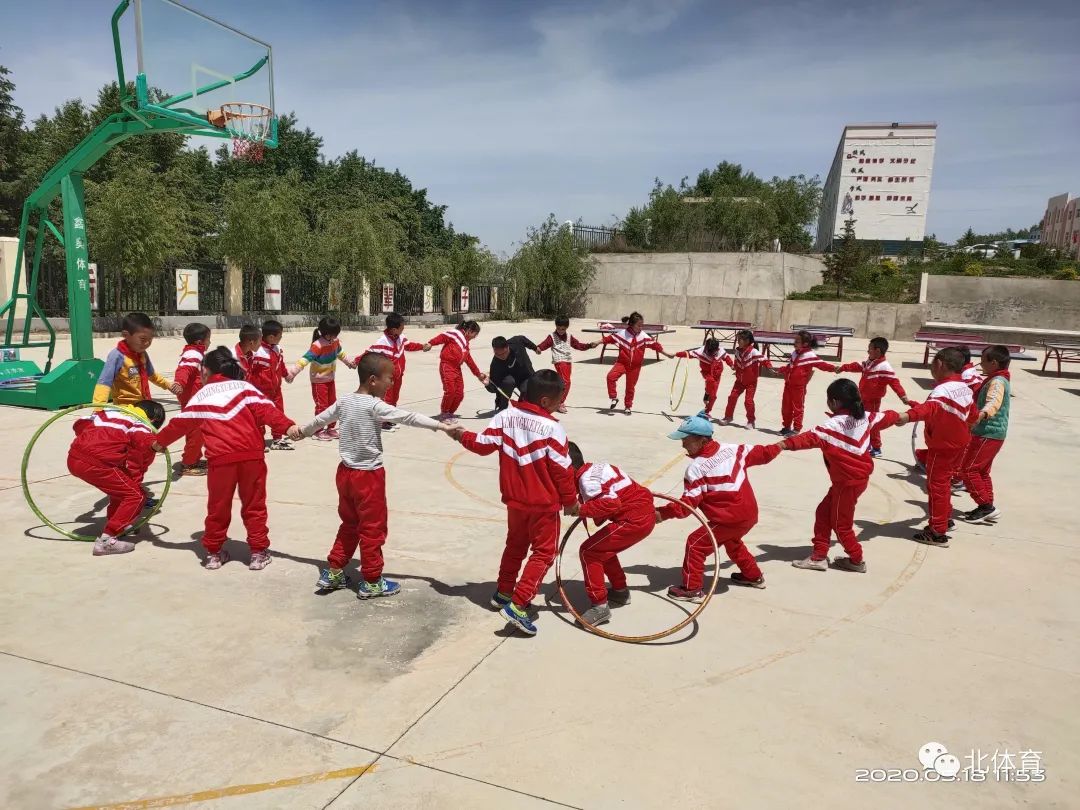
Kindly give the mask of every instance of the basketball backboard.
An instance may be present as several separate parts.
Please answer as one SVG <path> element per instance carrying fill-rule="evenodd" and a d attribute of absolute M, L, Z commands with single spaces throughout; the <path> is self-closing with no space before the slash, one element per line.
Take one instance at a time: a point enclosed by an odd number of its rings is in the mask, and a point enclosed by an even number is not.
<path fill-rule="evenodd" d="M 269 108 L 272 116 L 271 126 L 263 139 L 270 146 L 276 145 L 276 116 L 274 101 L 272 51 L 270 45 L 237 29 L 173 0 L 124 0 L 114 16 L 114 26 L 122 15 L 126 21 L 124 32 L 115 32 L 120 79 L 134 76 L 136 87 L 135 105 L 139 111 L 205 127 L 209 134 L 229 135 L 219 126 L 211 126 L 223 104 L 241 103 Z"/>

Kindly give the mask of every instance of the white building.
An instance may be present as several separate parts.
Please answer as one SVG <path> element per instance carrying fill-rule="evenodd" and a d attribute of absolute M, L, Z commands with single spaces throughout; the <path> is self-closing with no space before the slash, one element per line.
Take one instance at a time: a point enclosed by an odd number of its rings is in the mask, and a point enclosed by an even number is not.
<path fill-rule="evenodd" d="M 824 187 L 815 250 L 826 251 L 842 230 L 846 219 L 853 219 L 856 237 L 860 240 L 880 242 L 885 255 L 895 255 L 908 246 L 918 250 L 924 241 L 926 216 L 929 200 L 936 136 L 936 123 L 848 124 L 844 130 Z"/>

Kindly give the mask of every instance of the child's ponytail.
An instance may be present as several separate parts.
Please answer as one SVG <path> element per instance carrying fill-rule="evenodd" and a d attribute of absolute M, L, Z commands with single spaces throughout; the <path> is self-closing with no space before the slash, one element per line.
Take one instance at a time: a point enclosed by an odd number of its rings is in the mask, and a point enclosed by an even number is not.
<path fill-rule="evenodd" d="M 815 336 L 806 330 L 800 330 L 797 334 L 797 336 L 802 343 L 813 349 L 819 348 L 819 344 Z"/>
<path fill-rule="evenodd" d="M 861 419 L 865 417 L 866 413 L 857 385 L 851 379 L 841 378 L 831 383 L 827 390 L 827 397 L 830 404 L 834 402 L 856 419 Z"/>
<path fill-rule="evenodd" d="M 212 374 L 223 376 L 230 379 L 237 380 L 244 379 L 244 372 L 231 350 L 224 346 L 219 346 L 203 355 L 202 365 Z"/>

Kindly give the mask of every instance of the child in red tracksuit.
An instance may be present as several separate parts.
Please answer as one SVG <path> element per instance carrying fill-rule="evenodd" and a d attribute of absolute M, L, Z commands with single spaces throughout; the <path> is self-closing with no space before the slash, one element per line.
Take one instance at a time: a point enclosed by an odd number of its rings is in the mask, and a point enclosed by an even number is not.
<path fill-rule="evenodd" d="M 953 525 L 951 518 L 951 481 L 960 466 L 970 439 L 969 427 L 976 419 L 973 393 L 961 376 L 964 362 L 962 353 L 953 346 L 938 351 L 931 365 L 931 372 L 936 384 L 928 399 L 923 404 L 913 403 L 907 414 L 910 421 L 925 421 L 925 436 L 927 448 L 925 461 L 929 507 L 929 525 L 912 537 L 918 542 L 939 547 L 948 547 L 950 538 L 946 533 Z"/>
<path fill-rule="evenodd" d="M 637 382 L 642 367 L 646 350 L 653 350 L 664 352 L 663 346 L 651 336 L 642 331 L 644 319 L 640 313 L 634 312 L 627 317 L 626 328 L 603 336 L 601 343 L 608 345 L 616 345 L 618 349 L 618 359 L 606 377 L 608 395 L 611 401 L 610 410 L 614 411 L 618 404 L 616 383 L 622 376 L 626 376 L 626 383 L 623 413 L 630 416 Z"/>
<path fill-rule="evenodd" d="M 554 368 L 564 382 L 563 400 L 556 411 L 560 413 L 567 413 L 565 403 L 571 387 L 572 365 L 571 349 L 582 351 L 594 348 L 599 342 L 584 343 L 568 333 L 569 319 L 565 316 L 558 316 L 555 320 L 555 331 L 547 336 L 537 347 L 538 351 L 551 350 Z"/>
<path fill-rule="evenodd" d="M 813 350 L 817 342 L 807 330 L 801 330 L 795 335 L 794 346 L 786 365 L 775 370 L 785 378 L 781 407 L 783 427 L 781 431 L 782 436 L 792 436 L 802 430 L 806 390 L 815 369 L 835 372 L 836 365 L 820 360 Z M 765 363 L 772 369 L 772 363 Z"/>
<path fill-rule="evenodd" d="M 255 378 L 253 384 L 284 414 L 282 383 L 289 375 L 287 365 L 282 351 L 279 345 L 283 334 L 283 325 L 275 320 L 265 320 L 261 328 L 262 339 L 260 345 L 253 354 L 252 364 Z M 294 450 L 293 445 L 285 434 L 271 427 L 271 442 L 269 450 Z"/>
<path fill-rule="evenodd" d="M 211 330 L 202 323 L 187 324 L 183 331 L 185 343 L 174 377 L 174 382 L 180 386 L 182 390 L 177 396 L 182 408 L 202 386 L 201 367 L 202 360 L 211 337 Z M 202 457 L 203 446 L 201 431 L 193 430 L 186 437 L 181 463 L 181 476 L 206 476 L 206 462 Z"/>
<path fill-rule="evenodd" d="M 92 415 L 78 419 L 73 426 L 76 437 L 68 451 L 67 464 L 70 473 L 105 493 L 109 498 L 104 528 L 93 544 L 93 556 L 127 553 L 134 549 L 134 543 L 118 539 L 135 521 L 144 508 L 147 496 L 142 487 L 142 479 L 154 456 L 152 449 L 154 434 L 143 421 L 118 409 L 101 409 Z M 151 400 L 142 400 L 130 407 L 159 429 L 165 418 L 164 407 Z"/>
<path fill-rule="evenodd" d="M 682 358 L 699 360 L 699 371 L 705 383 L 705 392 L 703 400 L 705 406 L 704 413 L 709 417 L 717 398 L 717 391 L 723 370 L 725 354 L 720 352 L 718 339 L 708 338 L 701 347 L 690 350 L 680 351 L 673 354 L 664 352 L 665 356 L 669 358 Z"/>
<path fill-rule="evenodd" d="M 825 571 L 829 565 L 828 552 L 833 532 L 849 556 L 836 558 L 831 565 L 840 570 L 863 573 L 867 570 L 862 549 L 853 528 L 856 503 L 867 487 L 873 468 L 871 453 L 873 436 L 891 425 L 906 424 L 908 418 L 893 411 L 882 413 L 868 412 L 864 409 L 859 390 L 852 380 L 840 379 L 830 384 L 827 390 L 827 404 L 831 412 L 828 421 L 808 431 L 782 441 L 777 445 L 784 450 L 821 449 L 831 483 L 830 488 L 816 509 L 812 553 L 806 559 L 793 561 L 793 565 L 801 569 Z"/>
<path fill-rule="evenodd" d="M 847 372 L 861 372 L 858 390 L 864 410 L 868 412 L 878 412 L 887 389 L 891 388 L 905 405 L 911 403 L 893 368 L 886 358 L 889 345 L 888 340 L 883 337 L 875 337 L 869 341 L 867 360 L 860 362 L 854 362 L 843 364 L 836 369 L 836 373 Z M 870 436 L 870 455 L 875 458 L 881 456 L 881 441 L 880 428 L 874 427 Z"/>
<path fill-rule="evenodd" d="M 406 352 L 427 351 L 431 348 L 420 343 L 409 341 L 403 337 L 405 321 L 401 315 L 395 312 L 386 316 L 384 333 L 375 343 L 368 348 L 366 352 L 374 352 L 391 358 L 394 364 L 394 382 L 382 397 L 383 401 L 392 406 L 398 405 L 406 364 Z M 399 427 L 396 423 L 388 422 L 382 425 L 382 429 L 392 431 Z"/>
<path fill-rule="evenodd" d="M 762 364 L 766 363 L 766 359 L 758 348 L 751 330 L 745 329 L 739 331 L 736 336 L 736 349 L 733 355 L 723 354 L 723 361 L 734 369 L 735 381 L 728 398 L 721 424 L 731 424 L 738 399 L 745 392 L 745 409 L 747 421 L 746 429 L 756 429 L 755 395 Z"/>
<path fill-rule="evenodd" d="M 657 522 L 672 518 L 684 518 L 690 515 L 690 509 L 699 507 L 716 539 L 739 570 L 731 575 L 731 582 L 736 585 L 765 589 L 765 580 L 753 556 L 742 540 L 758 521 L 758 507 L 747 473 L 749 467 L 769 463 L 781 452 L 777 445 L 748 446 L 713 442 L 713 423 L 702 413 L 686 419 L 668 438 L 680 440 L 691 461 L 684 476 L 684 492 L 679 502 L 667 504 L 656 512 Z M 705 561 L 712 552 L 712 543 L 705 528 L 701 527 L 687 537 L 684 559 L 682 586 L 671 586 L 667 593 L 673 599 L 688 601 L 700 600 L 704 595 L 703 585 Z"/>
<path fill-rule="evenodd" d="M 242 517 L 251 551 L 249 569 L 260 570 L 270 564 L 266 501 L 266 463 L 264 457 L 263 435 L 265 424 L 299 438 L 299 429 L 253 386 L 242 379 L 243 373 L 233 353 L 222 345 L 204 355 L 202 367 L 203 387 L 158 435 L 153 449 L 160 450 L 195 429 L 201 429 L 209 462 L 207 512 L 202 543 L 207 553 L 204 565 L 209 570 L 219 569 L 230 557 L 223 547 L 231 520 L 234 493 L 239 490 Z"/>
<path fill-rule="evenodd" d="M 480 328 L 476 322 L 470 320 L 444 332 L 425 343 L 422 350 L 427 351 L 433 346 L 443 345 L 440 355 L 439 372 L 443 387 L 441 410 L 438 419 L 447 420 L 456 418 L 456 410 L 464 399 L 464 384 L 460 366 L 465 363 L 476 378 L 486 385 L 489 377 L 479 370 L 469 350 L 469 342 L 479 334 Z"/>
<path fill-rule="evenodd" d="M 338 319 L 327 316 L 320 319 L 313 333 L 313 341 L 309 349 L 289 372 L 286 379 L 290 383 L 305 366 L 310 366 L 310 380 L 316 415 L 322 413 L 336 401 L 336 388 L 335 379 L 336 365 L 339 361 L 351 368 L 355 368 L 355 363 L 348 359 L 339 339 L 341 325 Z M 335 424 L 330 424 L 324 429 L 315 434 L 313 438 L 322 441 L 332 441 L 339 437 Z"/>
<path fill-rule="evenodd" d="M 507 506 L 507 539 L 499 570 L 497 590 L 491 600 L 492 606 L 498 608 L 510 624 L 532 637 L 538 630 L 526 612 L 555 557 L 558 542 L 560 509 L 576 504 L 577 495 L 565 431 L 551 415 L 560 404 L 563 387 L 562 380 L 554 370 L 546 369 L 537 372 L 529 379 L 523 399 L 512 402 L 495 416 L 481 434 L 454 429 L 452 434 L 466 449 L 479 455 L 486 455 L 499 451 L 501 501 Z M 519 576 L 519 570 L 527 553 L 529 558 Z"/>
<path fill-rule="evenodd" d="M 582 615 L 583 621 L 593 626 L 607 623 L 611 616 L 609 605 L 624 606 L 631 601 L 626 577 L 617 555 L 641 541 L 651 533 L 655 525 L 655 513 L 652 494 L 616 467 L 605 463 L 586 463 L 578 446 L 571 441 L 568 445 L 570 459 L 575 472 L 581 504 L 565 508 L 564 514 L 593 520 L 598 528 L 582 545 L 579 551 L 586 591 L 593 606 Z M 611 584 L 611 588 L 605 587 L 605 577 Z"/>

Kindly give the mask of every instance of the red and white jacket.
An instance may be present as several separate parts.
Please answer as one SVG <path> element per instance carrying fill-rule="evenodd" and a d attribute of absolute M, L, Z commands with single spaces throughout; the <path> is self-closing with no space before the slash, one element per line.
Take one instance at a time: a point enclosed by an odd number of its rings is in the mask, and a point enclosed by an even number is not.
<path fill-rule="evenodd" d="M 966 447 L 970 439 L 969 427 L 977 420 L 977 411 L 972 390 L 962 379 L 959 374 L 954 374 L 938 384 L 924 403 L 916 404 L 908 411 L 911 421 L 925 421 L 925 439 L 928 450 L 958 450 Z"/>
<path fill-rule="evenodd" d="M 981 369 L 971 363 L 967 363 L 961 371 L 961 380 L 971 389 L 973 393 L 977 393 L 984 380 Z"/>
<path fill-rule="evenodd" d="M 540 351 L 551 350 L 553 364 L 572 363 L 571 349 L 582 351 L 590 349 L 590 345 L 582 342 L 568 333 L 560 336 L 558 332 L 552 332 L 536 347 Z"/>
<path fill-rule="evenodd" d="M 585 463 L 576 473 L 578 491 L 581 502 L 579 516 L 592 519 L 598 526 L 607 520 L 618 521 L 630 515 L 642 513 L 652 513 L 654 509 L 653 498 L 649 490 L 634 481 L 617 467 L 602 463 Z"/>
<path fill-rule="evenodd" d="M 75 421 L 73 427 L 76 437 L 69 449 L 69 455 L 81 458 L 86 461 L 125 469 L 135 480 L 140 481 L 155 457 L 151 446 L 156 438 L 153 431 L 144 423 L 133 416 L 120 411 L 103 409 Z"/>
<path fill-rule="evenodd" d="M 701 346 L 691 350 L 676 352 L 674 356 L 690 359 L 695 359 L 699 361 L 699 370 L 702 378 L 719 381 L 723 371 L 725 353 L 719 350 L 715 356 L 707 355 Z"/>
<path fill-rule="evenodd" d="M 238 360 L 245 372 L 245 380 L 268 397 L 274 397 L 281 389 L 283 379 L 287 376 L 288 371 L 283 354 L 278 346 L 263 342 L 256 350 L 247 355 L 242 356 L 239 344 L 234 350 Z"/>
<path fill-rule="evenodd" d="M 868 359 L 864 361 L 847 363 L 840 366 L 838 371 L 845 372 L 861 372 L 861 378 L 858 386 L 861 398 L 867 407 L 874 407 L 883 399 L 887 389 L 891 388 L 902 400 L 906 399 L 907 395 L 892 366 L 883 356 L 875 360 Z"/>
<path fill-rule="evenodd" d="M 391 358 L 399 375 L 404 371 L 406 363 L 405 352 L 422 351 L 425 344 L 409 341 L 401 334 L 393 336 L 384 331 L 383 335 L 366 350 L 372 352 L 382 354 Z M 359 362 L 359 355 L 354 362 Z M 435 344 L 435 339 L 431 342 Z"/>
<path fill-rule="evenodd" d="M 432 346 L 442 345 L 443 347 L 440 353 L 440 365 L 459 367 L 464 362 L 479 380 L 481 373 L 469 351 L 469 342 L 461 331 L 456 328 L 452 328 L 436 336 L 429 341 Z"/>
<path fill-rule="evenodd" d="M 267 425 L 283 434 L 294 424 L 270 400 L 251 384 L 242 380 L 233 380 L 220 375 L 213 375 L 193 398 L 157 435 L 156 442 L 163 447 L 171 444 L 196 428 L 202 429 L 206 457 L 210 464 L 222 464 L 262 459 L 264 455 L 263 428 Z"/>
<path fill-rule="evenodd" d="M 838 484 L 854 484 L 868 480 L 873 470 L 873 460 L 870 454 L 870 437 L 873 429 L 881 430 L 895 425 L 900 416 L 896 411 L 876 412 L 867 412 L 863 418 L 857 420 L 846 411 L 838 411 L 825 422 L 808 431 L 786 439 L 783 443 L 788 450 L 821 449 L 832 482 Z"/>
<path fill-rule="evenodd" d="M 753 526 L 758 520 L 758 505 L 746 472 L 749 467 L 768 463 L 780 455 L 779 445 L 747 445 L 721 444 L 710 440 L 688 465 L 684 478 L 684 492 L 679 502 L 667 504 L 659 509 L 661 519 L 682 518 L 690 514 L 690 508 L 699 508 L 708 522 L 730 526 Z"/>
<path fill-rule="evenodd" d="M 732 355 L 725 353 L 723 357 L 723 362 L 734 369 L 736 380 L 739 384 L 747 388 L 756 387 L 759 378 L 761 366 L 767 363 L 765 356 L 751 344 L 744 350 L 736 349 Z"/>
<path fill-rule="evenodd" d="M 528 512 L 549 512 L 576 503 L 577 497 L 574 474 L 568 453 L 568 440 L 562 425 L 540 407 L 527 402 L 511 401 L 509 406 L 494 417 L 482 433 L 466 432 L 461 437 L 462 447 L 476 454 L 485 456 L 500 450 L 500 487 L 503 503 L 511 508 Z"/>
<path fill-rule="evenodd" d="M 836 365 L 822 360 L 810 349 L 792 351 L 789 356 L 787 364 L 777 370 L 785 379 L 785 384 L 795 387 L 806 387 L 815 369 L 832 372 L 836 370 Z"/>
<path fill-rule="evenodd" d="M 196 392 L 202 387 L 201 366 L 206 349 L 203 345 L 185 345 L 178 363 L 174 376 L 174 382 L 182 386 L 183 391 L 177 396 L 181 406 L 185 405 Z"/>
<path fill-rule="evenodd" d="M 664 351 L 663 346 L 653 337 L 641 330 L 635 334 L 626 329 L 603 335 L 602 343 L 606 345 L 616 345 L 618 349 L 618 362 L 626 368 L 640 367 L 643 363 L 646 350 Z"/>

